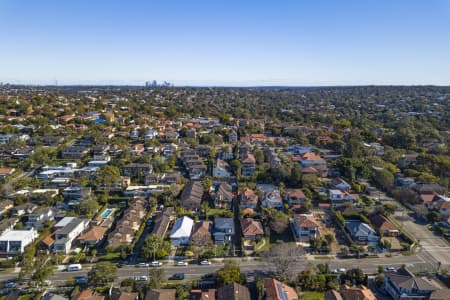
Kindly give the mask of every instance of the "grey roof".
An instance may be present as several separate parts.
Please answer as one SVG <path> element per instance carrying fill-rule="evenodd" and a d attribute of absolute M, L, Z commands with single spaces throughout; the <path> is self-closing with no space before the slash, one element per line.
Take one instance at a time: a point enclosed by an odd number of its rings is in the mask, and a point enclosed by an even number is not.
<path fill-rule="evenodd" d="M 69 299 L 62 296 L 56 294 L 48 293 L 44 295 L 41 299 L 42 300 L 67 300 Z"/>
<path fill-rule="evenodd" d="M 214 221 L 214 229 L 226 229 L 231 228 L 233 231 L 234 233 L 234 219 L 232 218 L 215 218 Z"/>
<path fill-rule="evenodd" d="M 236 283 L 232 283 L 222 287 L 217 290 L 217 300 L 249 300 L 251 299 L 249 289 L 246 287 L 242 285 Z"/>
<path fill-rule="evenodd" d="M 422 277 L 417 277 L 406 269 L 401 268 L 394 272 L 385 272 L 385 276 L 389 278 L 392 283 L 403 289 L 411 290 L 418 289 L 416 290 L 433 291 L 438 289 L 438 288 Z"/>
<path fill-rule="evenodd" d="M 81 223 L 85 222 L 87 220 L 81 219 L 74 219 L 64 227 L 62 229 L 58 234 L 63 235 L 63 234 L 65 235 L 70 233 Z"/>

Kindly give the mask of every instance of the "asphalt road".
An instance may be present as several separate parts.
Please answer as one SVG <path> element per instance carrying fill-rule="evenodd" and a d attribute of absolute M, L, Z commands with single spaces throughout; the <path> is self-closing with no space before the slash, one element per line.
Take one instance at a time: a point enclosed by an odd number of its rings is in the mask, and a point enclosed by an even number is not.
<path fill-rule="evenodd" d="M 418 256 L 424 260 L 431 263 L 433 268 L 437 268 L 440 261 L 441 265 L 441 268 L 450 268 L 450 247 L 447 242 L 441 239 L 441 237 L 434 235 L 434 233 L 426 228 L 426 226 L 415 221 L 416 220 L 406 212 L 404 213 L 400 212 L 396 212 L 394 216 L 397 221 L 409 232 L 418 240 L 421 247 L 420 251 L 418 252 Z"/>
<path fill-rule="evenodd" d="M 416 271 L 429 269 L 432 265 L 420 255 L 405 256 L 401 255 L 390 257 L 358 259 L 321 259 L 315 260 L 312 258 L 308 259 L 304 257 L 300 257 L 293 263 L 299 272 L 307 268 L 320 264 L 328 263 L 331 269 L 343 268 L 350 269 L 356 267 L 361 268 L 365 273 L 372 274 L 376 273 L 379 265 L 399 267 L 404 264 Z M 192 265 L 181 267 L 167 264 L 162 267 L 167 278 L 176 273 L 184 273 L 187 280 L 198 279 L 204 274 L 213 273 L 224 265 L 221 263 L 214 263 L 206 266 L 200 265 Z M 254 272 L 269 272 L 273 271 L 273 266 L 268 262 L 257 260 L 249 260 L 235 259 L 240 266 L 241 271 L 245 273 Z M 63 270 L 57 271 L 49 278 L 55 286 L 64 286 L 65 282 L 76 276 L 86 276 L 91 266 L 85 266 L 83 270 L 70 272 Z M 118 269 L 118 274 L 117 283 L 127 278 L 138 276 L 148 275 L 149 268 L 137 267 L 133 265 L 126 265 Z M 18 272 L 0 272 L 0 281 L 17 278 Z"/>

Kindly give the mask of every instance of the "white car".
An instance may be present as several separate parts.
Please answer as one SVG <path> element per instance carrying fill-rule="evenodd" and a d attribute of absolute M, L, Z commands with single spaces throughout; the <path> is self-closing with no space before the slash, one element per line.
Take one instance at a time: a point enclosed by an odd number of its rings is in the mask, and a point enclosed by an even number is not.
<path fill-rule="evenodd" d="M 337 269 L 338 273 L 342 273 L 340 274 L 346 273 L 347 270 L 344 268 L 341 268 Z"/>
<path fill-rule="evenodd" d="M 176 265 L 179 266 L 188 266 L 188 263 L 184 261 L 178 261 Z"/>
<path fill-rule="evenodd" d="M 139 262 L 138 267 L 149 267 L 149 264 L 147 263 L 140 263 Z"/>
<path fill-rule="evenodd" d="M 44 285 L 49 286 L 53 285 L 51 284 L 53 283 L 49 280 L 45 280 L 44 283 Z"/>
<path fill-rule="evenodd" d="M 200 265 L 211 265 L 211 262 L 207 260 L 204 260 L 200 262 Z"/>
<path fill-rule="evenodd" d="M 395 272 L 396 270 L 396 268 L 392 266 L 388 266 L 384 268 L 385 272 Z"/>
<path fill-rule="evenodd" d="M 133 279 L 136 281 L 147 281 L 148 279 L 148 277 L 146 276 L 137 276 Z"/>
<path fill-rule="evenodd" d="M 158 261 L 154 261 L 150 264 L 154 267 L 160 267 L 164 264 L 163 263 Z"/>

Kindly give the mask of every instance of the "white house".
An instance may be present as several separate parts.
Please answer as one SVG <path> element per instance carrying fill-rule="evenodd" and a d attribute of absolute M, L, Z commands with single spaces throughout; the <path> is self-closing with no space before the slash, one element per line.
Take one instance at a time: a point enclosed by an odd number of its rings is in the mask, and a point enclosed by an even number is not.
<path fill-rule="evenodd" d="M 0 237 L 0 253 L 10 255 L 15 254 L 19 254 L 23 253 L 25 248 L 30 244 L 38 237 L 38 232 L 34 229 L 29 230 L 12 230 L 4 232 Z"/>
<path fill-rule="evenodd" d="M 88 227 L 89 221 L 85 219 L 80 219 L 77 218 L 73 219 L 58 232 L 55 235 L 55 242 L 53 247 L 53 251 L 56 252 L 68 254 L 72 247 L 72 244 L 77 237 Z"/>
<path fill-rule="evenodd" d="M 189 240 L 191 235 L 194 222 L 190 217 L 184 216 L 184 217 L 177 219 L 174 225 L 170 234 L 170 238 L 173 246 L 185 245 L 189 243 Z"/>

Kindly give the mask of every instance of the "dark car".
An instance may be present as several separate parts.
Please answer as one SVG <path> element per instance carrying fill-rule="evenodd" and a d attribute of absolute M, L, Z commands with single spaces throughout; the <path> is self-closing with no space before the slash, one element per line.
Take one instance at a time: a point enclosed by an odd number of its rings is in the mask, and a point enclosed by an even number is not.
<path fill-rule="evenodd" d="M 76 276 L 78 277 L 74 277 L 75 284 L 87 284 L 88 282 L 88 278 L 84 276 Z"/>
<path fill-rule="evenodd" d="M 170 280 L 183 280 L 185 277 L 184 273 L 177 273 L 175 274 L 168 279 Z"/>

